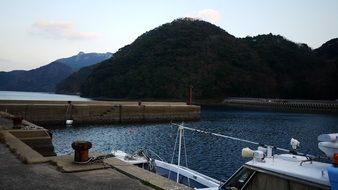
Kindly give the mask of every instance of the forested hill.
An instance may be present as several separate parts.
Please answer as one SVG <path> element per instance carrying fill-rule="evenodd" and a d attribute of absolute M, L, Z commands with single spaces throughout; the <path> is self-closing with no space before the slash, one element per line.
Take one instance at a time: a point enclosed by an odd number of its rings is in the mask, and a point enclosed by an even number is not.
<path fill-rule="evenodd" d="M 325 60 L 325 64 L 326 64 L 325 70 L 323 69 L 326 73 L 323 73 L 323 77 L 322 75 L 321 78 L 329 77 L 329 81 L 328 83 L 332 86 L 330 86 L 326 88 L 331 88 L 331 92 L 327 94 L 333 94 L 333 95 L 331 99 L 338 99 L 338 84 L 337 86 L 338 80 L 338 37 L 334 39 L 330 40 L 322 45 L 322 46 L 315 50 L 316 55 L 322 58 L 322 60 Z M 332 76 L 332 72 L 333 74 L 334 72 L 333 77 Z"/>
<path fill-rule="evenodd" d="M 336 38 L 331 40 L 330 40 L 322 45 L 322 46 L 314 51 L 320 56 L 325 58 L 330 61 L 338 61 L 338 38 Z"/>
<path fill-rule="evenodd" d="M 220 28 L 207 22 L 185 18 L 176 20 L 158 27 L 142 35 L 131 44 L 120 49 L 112 58 L 94 66 L 85 68 L 74 74 L 57 87 L 58 92 L 73 92 L 79 90 L 83 96 L 94 97 L 125 98 L 182 98 L 186 97 L 188 86 L 193 85 L 194 97 L 197 99 L 209 99 L 220 100 L 229 96 L 256 97 L 291 98 L 322 99 L 334 99 L 337 95 L 335 88 L 336 68 L 322 56 L 318 55 L 305 44 L 296 44 L 280 36 L 272 35 L 261 35 L 256 37 L 236 38 Z"/>
<path fill-rule="evenodd" d="M 261 35 L 254 37 L 249 37 L 242 39 L 243 42 L 249 45 L 252 49 L 260 58 L 260 63 L 266 65 L 270 70 L 270 72 L 265 74 L 272 76 L 272 80 L 270 79 L 271 88 L 265 97 L 291 98 L 312 99 L 335 99 L 337 93 L 333 93 L 336 86 L 335 82 L 332 80 L 336 74 L 336 68 L 334 67 L 324 59 L 318 56 L 305 44 L 297 44 L 288 40 L 281 36 L 269 34 L 270 35 Z"/>

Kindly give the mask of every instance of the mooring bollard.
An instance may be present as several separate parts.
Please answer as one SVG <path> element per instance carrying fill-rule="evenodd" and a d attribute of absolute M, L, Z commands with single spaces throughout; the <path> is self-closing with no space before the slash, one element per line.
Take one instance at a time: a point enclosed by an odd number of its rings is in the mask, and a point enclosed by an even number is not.
<path fill-rule="evenodd" d="M 21 126 L 23 119 L 21 116 L 17 116 L 12 118 L 13 123 L 13 127 L 14 129 L 18 129 L 22 127 Z"/>
<path fill-rule="evenodd" d="M 88 141 L 74 141 L 71 146 L 75 150 L 74 159 L 75 162 L 84 162 L 88 161 L 89 157 L 88 155 L 89 151 L 89 150 L 92 146 L 92 143 Z"/>

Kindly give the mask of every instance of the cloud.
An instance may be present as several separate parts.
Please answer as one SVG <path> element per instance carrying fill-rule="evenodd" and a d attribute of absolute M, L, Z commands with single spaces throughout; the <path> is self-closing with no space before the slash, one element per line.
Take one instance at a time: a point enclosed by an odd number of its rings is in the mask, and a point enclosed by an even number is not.
<path fill-rule="evenodd" d="M 75 25 L 73 22 L 67 21 L 52 21 L 45 20 L 41 21 L 37 21 L 32 24 L 30 28 L 30 33 L 53 39 L 58 39 L 79 40 L 93 40 L 97 38 L 98 37 L 97 33 L 93 32 L 84 32 L 76 31 L 75 29 Z"/>
<path fill-rule="evenodd" d="M 214 23 L 218 22 L 220 20 L 221 14 L 220 15 L 219 11 L 212 9 L 203 9 L 205 10 L 201 10 L 190 14 L 187 16 L 190 17 L 195 18 L 207 21 Z"/>
<path fill-rule="evenodd" d="M 73 29 L 74 25 L 72 22 L 68 21 L 35 21 L 37 22 L 33 23 L 33 27 L 46 30 L 69 30 Z"/>

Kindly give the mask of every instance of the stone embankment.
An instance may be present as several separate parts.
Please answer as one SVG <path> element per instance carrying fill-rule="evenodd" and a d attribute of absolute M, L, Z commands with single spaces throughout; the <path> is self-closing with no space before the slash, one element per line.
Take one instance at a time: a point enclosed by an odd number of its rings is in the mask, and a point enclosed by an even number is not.
<path fill-rule="evenodd" d="M 9 114 L 4 112 L 0 112 L 0 129 L 1 139 L 6 142 L 9 147 L 13 152 L 17 152 L 19 157 L 24 158 L 23 162 L 30 163 L 34 163 L 37 161 L 44 160 L 43 156 L 44 157 L 51 156 L 56 156 L 52 142 L 52 138 L 48 130 L 29 122 L 25 120 L 16 121 L 17 118 Z M 28 147 L 35 151 L 25 151 Z"/>
<path fill-rule="evenodd" d="M 74 120 L 74 124 L 103 124 L 126 123 L 144 123 L 159 122 L 182 121 L 192 121 L 200 119 L 200 108 L 201 107 L 178 102 L 125 102 L 121 101 L 117 102 L 109 101 L 70 102 L 62 101 L 0 101 L 0 111 L 7 112 L 16 116 L 40 125 L 56 125 L 65 124 L 65 121 L 70 119 Z"/>
<path fill-rule="evenodd" d="M 223 105 L 236 107 L 243 108 L 266 109 L 278 111 L 304 112 L 323 113 L 338 113 L 338 101 L 332 101 L 310 100 L 306 100 L 284 99 L 275 99 L 255 98 L 228 98 L 223 101 Z"/>

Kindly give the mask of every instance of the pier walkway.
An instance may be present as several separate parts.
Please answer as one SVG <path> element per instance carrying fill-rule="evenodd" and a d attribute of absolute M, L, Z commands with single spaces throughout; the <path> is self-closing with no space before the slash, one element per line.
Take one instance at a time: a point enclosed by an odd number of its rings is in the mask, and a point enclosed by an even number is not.
<path fill-rule="evenodd" d="M 77 190 L 79 189 L 88 190 L 100 189 L 105 190 L 107 189 L 122 190 L 134 189 L 145 190 L 153 189 L 143 184 L 139 181 L 131 178 L 113 169 L 94 170 L 85 172 L 67 173 L 62 173 L 57 171 L 56 167 L 48 163 L 34 164 L 24 164 L 14 156 L 4 144 L 0 144 L 0 189 L 13 190 L 22 189 L 20 190 L 43 189 L 48 189 Z"/>

